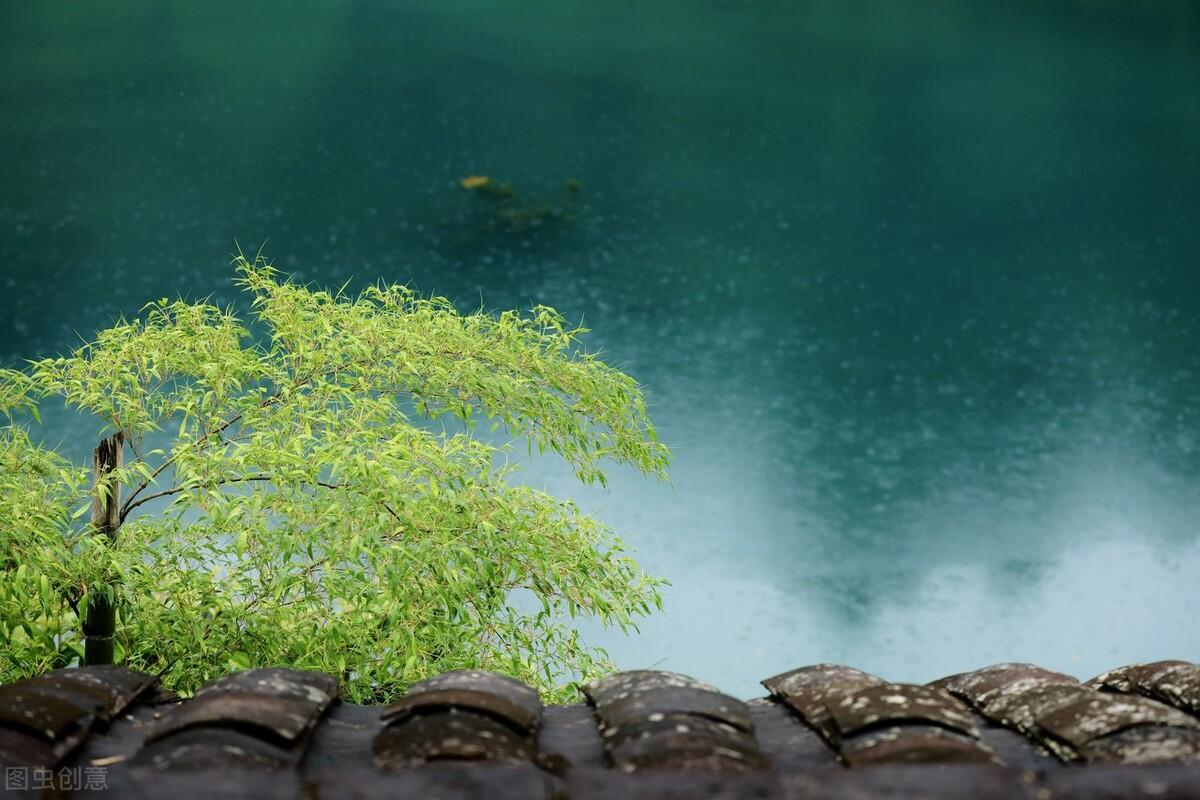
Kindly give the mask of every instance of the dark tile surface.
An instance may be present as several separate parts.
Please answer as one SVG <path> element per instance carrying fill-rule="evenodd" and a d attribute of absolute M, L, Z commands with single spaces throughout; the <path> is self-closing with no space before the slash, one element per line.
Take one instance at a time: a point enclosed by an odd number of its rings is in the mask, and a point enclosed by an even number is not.
<path fill-rule="evenodd" d="M 504 676 L 472 671 L 450 673 L 413 685 L 405 697 L 386 709 L 340 703 L 336 679 L 325 674 L 278 669 L 229 674 L 180 702 L 158 689 L 153 678 L 117 668 L 63 670 L 0 688 L 0 766 L 22 770 L 62 770 L 64 777 L 47 793 L 5 785 L 2 797 L 96 797 L 70 781 L 84 769 L 101 770 L 108 796 L 136 798 L 382 798 L 386 797 L 507 798 L 762 798 L 772 800 L 811 798 L 1030 798 L 1156 798 L 1200 800 L 1200 717 L 1196 714 L 1195 664 L 1160 662 L 1115 669 L 1086 683 L 1028 664 L 1002 664 L 923 685 L 898 684 L 840 665 L 807 666 L 764 681 L 771 696 L 744 703 L 688 676 L 656 671 L 625 672 L 585 686 L 586 703 L 545 707 L 535 690 Z"/>

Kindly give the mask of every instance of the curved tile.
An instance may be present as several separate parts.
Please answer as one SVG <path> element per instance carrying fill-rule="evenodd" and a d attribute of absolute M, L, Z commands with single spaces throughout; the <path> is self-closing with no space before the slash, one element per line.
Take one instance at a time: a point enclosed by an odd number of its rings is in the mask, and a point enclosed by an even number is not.
<path fill-rule="evenodd" d="M 385 709 L 383 713 L 383 720 L 388 723 L 397 722 L 420 710 L 453 708 L 468 709 L 492 715 L 527 733 L 533 732 L 544 707 L 535 689 L 510 677 L 496 673 L 476 670 L 458 670 L 421 681 L 411 686 L 405 696 Z"/>
<path fill-rule="evenodd" d="M 1138 688 L 1138 673 L 1126 667 L 1097 677 L 1085 685 L 1068 676 L 1026 664 L 1003 664 L 947 678 L 935 683 L 973 704 L 978 711 L 995 722 L 1019 730 L 1065 762 L 1085 762 L 1158 763 L 1195 758 L 1193 741 L 1198 722 L 1180 710 L 1139 695 L 1118 693 Z"/>
<path fill-rule="evenodd" d="M 603 735 L 611 760 L 618 769 L 627 772 L 655 768 L 712 770 L 720 771 L 768 768 L 770 764 L 753 736 L 738 728 L 710 718 L 685 713 L 669 714 L 655 713 L 646 718 L 622 727 L 605 728 Z"/>
<path fill-rule="evenodd" d="M 727 724 L 746 732 L 751 732 L 753 727 L 746 704 L 730 696 L 714 691 L 668 686 L 663 686 L 642 691 L 605 703 L 602 709 L 606 724 L 610 726 L 621 726 L 658 714 L 684 713 L 704 717 Z"/>
<path fill-rule="evenodd" d="M 885 681 L 878 677 L 851 667 L 826 663 L 799 668 L 767 679 L 761 682 L 772 694 L 799 714 L 802 720 L 816 730 L 832 744 L 836 742 L 837 734 L 833 727 L 829 705 L 840 701 L 853 692 L 884 685 Z"/>
<path fill-rule="evenodd" d="M 383 769 L 395 770 L 417 766 L 428 762 L 449 760 L 470 761 L 486 761 L 501 764 L 518 764 L 532 761 L 537 753 L 533 737 L 514 730 L 512 726 L 490 714 L 452 708 L 440 712 L 408 718 L 403 722 L 385 727 L 375 738 L 372 745 L 375 763 Z"/>
<path fill-rule="evenodd" d="M 1097 690 L 1127 693 L 1135 693 L 1138 689 L 1128 675 L 1129 671 L 1138 665 L 1127 665 L 1101 673 L 1088 681 L 1084 684 Z"/>
<path fill-rule="evenodd" d="M 649 670 L 631 670 L 617 673 L 602 679 L 582 685 L 582 691 L 593 705 L 604 704 L 634 696 L 640 693 L 666 688 L 672 688 L 705 692 L 720 693 L 715 687 L 684 674 L 667 671 Z"/>
<path fill-rule="evenodd" d="M 995 762 L 994 755 L 975 738 L 933 725 L 901 725 L 875 729 L 841 742 L 840 753 L 850 767 L 859 767 L 886 764 L 938 764 Z"/>
<path fill-rule="evenodd" d="M 145 745 L 136 759 L 161 769 L 176 768 L 195 769 L 199 765 L 227 764 L 238 767 L 295 766 L 302 761 L 313 730 L 338 696 L 337 679 L 323 673 L 272 668 L 249 670 L 224 676 L 201 688 L 194 697 L 166 711 L 145 736 Z"/>
<path fill-rule="evenodd" d="M 1026 734 L 1032 732 L 1034 721 L 1058 707 L 1069 704 L 1087 693 L 1087 689 L 1071 676 L 1023 663 L 1003 663 L 945 678 L 928 685 L 943 689 L 964 700 L 986 717 L 1000 724 L 1016 728 Z"/>
<path fill-rule="evenodd" d="M 195 693 L 197 698 L 226 692 L 255 694 L 290 699 L 315 707 L 323 707 L 339 697 L 339 683 L 334 676 L 320 672 L 273 667 L 251 669 L 228 674 L 204 686 Z"/>
<path fill-rule="evenodd" d="M 104 728 L 112 719 L 157 682 L 156 677 L 118 667 L 85 667 L 59 670 L 0 687 L 0 761 L 9 764 L 26 764 L 40 766 L 57 765 L 82 744 L 95 728 Z"/>
<path fill-rule="evenodd" d="M 980 741 L 979 731 L 969 709 L 945 691 L 931 687 L 908 684 L 890 684 L 861 671 L 834 665 L 821 665 L 794 671 L 763 682 L 776 691 L 778 699 L 793 709 L 820 734 L 847 766 L 859 766 L 898 763 L 925 763 L 996 762 L 993 752 Z"/>
<path fill-rule="evenodd" d="M 1065 744 L 1080 758 L 1090 761 L 1117 761 L 1123 763 L 1159 763 L 1183 760 L 1200 760 L 1200 722 L 1183 712 L 1150 699 L 1134 695 L 1117 695 L 1090 690 L 1088 695 L 1039 718 L 1037 724 L 1038 730 L 1054 740 L 1052 744 L 1059 746 Z"/>
<path fill-rule="evenodd" d="M 644 670 L 618 674 L 584 687 L 584 691 L 595 709 L 609 762 L 620 771 L 630 772 L 646 769 L 687 769 L 740 772 L 767 768 L 770 762 L 762 752 L 753 734 L 753 724 L 746 704 L 692 678 L 676 673 Z"/>
<path fill-rule="evenodd" d="M 106 724 L 137 699 L 144 698 L 149 691 L 157 685 L 158 679 L 154 676 L 113 665 L 99 665 L 95 666 L 56 670 L 37 679 L 37 685 L 60 696 L 68 697 L 82 705 L 86 704 L 95 715 L 98 721 Z"/>
<path fill-rule="evenodd" d="M 44 691 L 35 683 L 29 682 L 23 685 L 7 686 L 0 689 L 0 724 L 38 737 L 49 742 L 61 740 L 73 731 L 86 730 L 94 720 L 94 713 L 87 703 L 74 702 L 71 698 Z"/>
<path fill-rule="evenodd" d="M 859 690 L 886 683 L 883 679 L 855 668 L 838 664 L 823 663 L 798 668 L 763 680 L 761 684 L 774 694 L 780 696 L 797 696 L 813 692 L 833 692 L 840 693 Z"/>
<path fill-rule="evenodd" d="M 216 727 L 199 727 L 179 730 L 170 736 L 147 743 L 136 757 L 135 763 L 141 766 L 148 766 L 156 770 L 217 771 L 232 769 L 255 769 L 288 770 L 297 764 L 296 753 L 274 741 L 262 737 L 258 732 Z"/>
<path fill-rule="evenodd" d="M 403 698 L 385 709 L 381 717 L 386 726 L 375 738 L 372 745 L 375 763 L 383 769 L 396 770 L 433 761 L 485 761 L 500 764 L 531 763 L 537 756 L 537 736 L 544 705 L 535 689 L 508 676 L 477 670 L 458 670 L 413 684 Z"/>
<path fill-rule="evenodd" d="M 146 738 L 148 742 L 156 741 L 186 729 L 201 727 L 225 727 L 252 731 L 259 737 L 275 742 L 284 747 L 291 747 L 311 729 L 323 707 L 315 707 L 292 698 L 245 692 L 224 692 L 199 695 L 178 707 L 158 724 Z"/>
<path fill-rule="evenodd" d="M 1180 660 L 1167 660 L 1143 664 L 1130 665 L 1104 673 L 1088 682 L 1089 686 L 1106 691 L 1143 694 L 1200 717 L 1200 665 Z"/>
<path fill-rule="evenodd" d="M 857 691 L 828 706 L 832 720 L 840 736 L 849 736 L 871 728 L 903 722 L 908 722 L 939 726 L 977 739 L 979 734 L 968 708 L 945 691 L 912 684 L 886 684 Z"/>

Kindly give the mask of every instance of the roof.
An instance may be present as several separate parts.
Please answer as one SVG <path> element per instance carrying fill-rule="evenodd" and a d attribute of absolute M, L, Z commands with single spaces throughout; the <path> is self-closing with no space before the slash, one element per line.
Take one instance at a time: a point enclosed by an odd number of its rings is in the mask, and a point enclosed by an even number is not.
<path fill-rule="evenodd" d="M 769 695 L 746 703 L 682 674 L 658 671 L 626 671 L 585 686 L 586 703 L 546 707 L 533 688 L 506 676 L 480 671 L 453 671 L 416 684 L 393 706 L 359 706 L 338 701 L 338 681 L 331 675 L 280 668 L 248 670 L 220 677 L 183 702 L 157 687 L 155 677 L 113 666 L 61 670 L 0 687 L 0 761 L 5 767 L 6 795 L 23 796 L 39 784 L 86 797 L 100 787 L 129 798 L 458 798 L 764 798 L 1029 798 L 1200 798 L 1200 666 L 1176 660 L 1119 668 L 1086 682 L 1029 664 L 1002 664 L 920 685 L 893 683 L 853 668 L 828 664 L 804 667 L 764 680 Z"/>

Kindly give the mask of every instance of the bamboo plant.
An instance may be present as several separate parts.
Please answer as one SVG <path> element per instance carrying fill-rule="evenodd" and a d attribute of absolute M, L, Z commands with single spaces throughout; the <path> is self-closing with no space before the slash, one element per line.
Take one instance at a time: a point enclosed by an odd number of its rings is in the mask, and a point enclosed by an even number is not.
<path fill-rule="evenodd" d="M 339 674 L 349 699 L 383 702 L 420 677 L 458 667 L 496 668 L 560 695 L 574 679 L 605 671 L 605 654 L 583 643 L 573 623 L 580 616 L 625 629 L 660 605 L 659 580 L 643 573 L 611 531 L 574 505 L 515 481 L 514 441 L 561 456 L 583 483 L 605 482 L 605 463 L 618 463 L 664 478 L 669 452 L 656 438 L 639 384 L 581 347 L 582 328 L 569 326 L 555 310 L 462 314 L 444 298 L 424 298 L 402 285 L 374 285 L 356 295 L 318 290 L 284 278 L 263 259 L 236 258 L 237 283 L 249 295 L 251 322 L 206 302 L 157 300 L 68 355 L 30 362 L 26 369 L 0 371 L 0 499 L 0 682 L 89 658 L 104 661 L 108 633 L 116 661 L 164 675 L 166 683 L 186 692 L 229 669 L 278 663 Z M 32 433 L 40 403 L 56 397 L 97 424 L 99 446 L 91 470 L 38 443 Z M 476 436 L 479 421 L 494 433 Z"/>

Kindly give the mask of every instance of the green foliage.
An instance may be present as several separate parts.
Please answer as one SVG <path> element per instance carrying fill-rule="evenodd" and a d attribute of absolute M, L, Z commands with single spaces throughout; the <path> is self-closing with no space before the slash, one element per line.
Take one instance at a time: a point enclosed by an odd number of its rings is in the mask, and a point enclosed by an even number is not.
<path fill-rule="evenodd" d="M 83 648 L 74 611 L 86 580 L 83 566 L 88 555 L 90 541 L 77 542 L 80 558 L 76 558 L 62 532 L 70 529 L 70 504 L 86 490 L 87 476 L 83 470 L 72 470 L 58 454 L 34 446 L 25 431 L 11 425 L 0 429 L 0 565 L 0 673 L 0 683 L 64 665 Z M 0 370 L 0 402 L 12 402 L 13 395 L 4 393 L 22 383 L 22 375 Z"/>
<path fill-rule="evenodd" d="M 605 460 L 663 477 L 669 453 L 656 439 L 637 383 L 580 348 L 581 328 L 569 328 L 554 310 L 462 315 L 444 298 L 423 299 L 403 286 L 373 286 L 356 297 L 310 289 L 282 279 L 267 263 L 238 257 L 239 284 L 251 294 L 256 322 L 267 334 L 259 343 L 233 312 L 202 303 L 160 301 L 144 307 L 142 319 L 120 322 L 69 356 L 36 361 L 24 372 L 0 372 L 0 408 L 17 415 L 52 395 L 126 434 L 130 453 L 120 473 L 123 524 L 114 542 L 93 533 L 87 520 L 91 475 L 36 444 L 12 419 L 0 431 L 0 636 L 0 679 L 7 680 L 70 660 L 80 649 L 78 614 L 87 591 L 114 591 L 119 610 L 117 651 L 130 666 L 154 672 L 185 692 L 228 669 L 279 663 L 340 674 L 350 699 L 384 701 L 421 676 L 467 665 L 500 670 L 563 694 L 565 680 L 606 670 L 603 654 L 582 644 L 571 622 L 580 615 L 625 629 L 660 604 L 659 581 L 642 573 L 609 530 L 571 504 L 512 481 L 507 449 L 471 436 L 478 418 L 564 458 L 583 482 L 603 482 Z"/>

